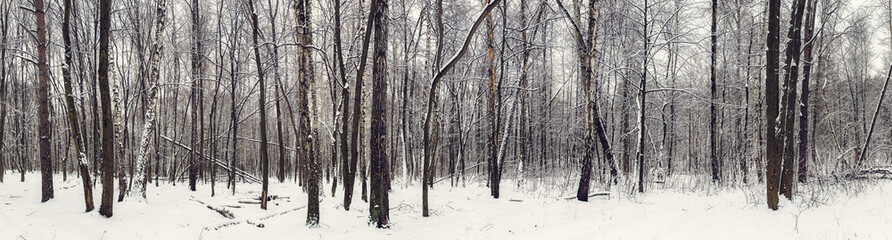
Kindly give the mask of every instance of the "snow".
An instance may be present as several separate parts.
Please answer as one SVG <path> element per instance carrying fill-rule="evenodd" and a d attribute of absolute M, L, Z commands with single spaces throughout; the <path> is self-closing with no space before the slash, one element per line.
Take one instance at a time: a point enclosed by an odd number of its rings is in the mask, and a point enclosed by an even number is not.
<path fill-rule="evenodd" d="M 260 185 L 239 183 L 234 197 L 224 183 L 217 183 L 217 197 L 210 197 L 210 184 L 199 185 L 197 193 L 188 191 L 186 184 L 171 185 L 166 181 L 159 187 L 149 184 L 147 202 L 141 202 L 137 196 L 129 196 L 124 202 L 115 204 L 113 218 L 103 218 L 97 211 L 83 213 L 83 197 L 78 179 L 74 176 L 64 183 L 57 174 L 55 199 L 40 204 L 39 173 L 28 173 L 25 183 L 18 182 L 18 173 L 8 172 L 6 182 L 0 184 L 0 239 L 382 239 L 851 239 L 882 239 L 890 237 L 892 222 L 892 181 L 880 180 L 841 186 L 801 187 L 794 202 L 781 201 L 780 211 L 771 211 L 764 204 L 764 185 L 749 185 L 732 187 L 655 185 L 649 193 L 632 195 L 613 191 L 614 198 L 594 197 L 588 202 L 562 199 L 575 193 L 569 186 L 563 190 L 528 179 L 526 189 L 518 189 L 515 181 L 503 181 L 502 199 L 492 199 L 484 183 L 468 183 L 466 187 L 448 187 L 448 181 L 431 189 L 431 218 L 421 218 L 420 185 L 394 183 L 390 206 L 391 228 L 382 230 L 366 224 L 369 205 L 361 200 L 361 190 L 358 186 L 350 212 L 343 210 L 341 189 L 333 199 L 329 187 L 322 187 L 326 192 L 322 199 L 320 228 L 311 229 L 304 226 L 306 218 L 306 196 L 295 183 L 271 181 L 270 194 L 281 198 L 270 201 L 269 210 L 261 210 L 258 204 L 239 204 L 259 196 Z M 236 216 L 228 219 L 198 202 L 229 210 Z M 97 210 L 101 201 L 98 185 L 94 190 Z M 214 229 L 229 222 L 235 224 Z M 533 184 L 541 186 L 533 191 Z"/>

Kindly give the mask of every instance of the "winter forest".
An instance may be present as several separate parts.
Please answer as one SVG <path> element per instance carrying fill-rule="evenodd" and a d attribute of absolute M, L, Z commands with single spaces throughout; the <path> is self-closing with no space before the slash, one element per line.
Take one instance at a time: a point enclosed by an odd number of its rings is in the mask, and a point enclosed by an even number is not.
<path fill-rule="evenodd" d="M 892 0 L 181 0 L 0 0 L 0 230 L 0 239 L 764 239 L 888 239 L 892 222 L 892 105 L 887 89 L 892 73 Z"/>

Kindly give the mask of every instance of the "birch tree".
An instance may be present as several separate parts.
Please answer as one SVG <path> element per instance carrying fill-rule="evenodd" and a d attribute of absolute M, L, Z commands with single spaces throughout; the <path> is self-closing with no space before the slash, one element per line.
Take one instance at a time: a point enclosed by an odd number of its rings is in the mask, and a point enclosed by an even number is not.
<path fill-rule="evenodd" d="M 162 40 L 163 31 L 165 27 L 165 22 L 166 0 L 156 0 L 155 32 L 154 41 L 152 45 L 150 73 L 149 80 L 149 87 L 147 90 L 147 97 L 150 101 L 148 109 L 145 113 L 143 131 L 137 151 L 136 170 L 136 188 L 139 192 L 141 198 L 146 199 L 146 181 L 145 177 L 146 165 L 146 160 L 149 143 L 149 136 L 155 132 L 155 117 L 158 106 L 158 93 L 160 73 L 160 62 L 163 45 Z"/>

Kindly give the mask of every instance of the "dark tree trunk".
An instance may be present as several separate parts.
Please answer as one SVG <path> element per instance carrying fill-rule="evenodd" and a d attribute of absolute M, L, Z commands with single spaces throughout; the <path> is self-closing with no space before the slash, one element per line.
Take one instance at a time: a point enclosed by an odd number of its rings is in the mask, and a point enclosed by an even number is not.
<path fill-rule="evenodd" d="M 349 129 L 348 125 L 350 112 L 349 101 L 349 90 L 346 75 L 346 70 L 344 65 L 342 41 L 341 38 L 341 1 L 334 1 L 334 35 L 336 59 L 337 67 L 339 75 L 338 76 L 342 83 L 341 102 L 343 111 L 342 113 L 340 137 L 340 150 L 342 177 L 345 193 L 343 203 L 345 210 L 349 210 L 350 201 L 352 200 L 352 194 L 353 182 L 355 174 L 355 162 L 351 165 L 349 161 L 348 148 L 348 135 Z M 353 174 L 348 181 L 348 174 Z M 349 197 L 347 191 L 348 187 L 350 192 Z"/>
<path fill-rule="evenodd" d="M 7 48 L 3 47 L 0 51 L 0 101 L 7 102 L 7 92 L 9 79 L 7 76 L 7 62 L 6 60 Z M 7 46 L 8 41 L 9 25 L 9 18 L 11 6 L 8 2 L 5 1 L 0 4 L 0 8 L 3 12 L 2 27 L 2 46 Z M 5 127 L 7 115 L 7 104 L 0 104 L 0 149 L 4 149 L 5 145 L 3 140 L 6 134 L 6 128 Z M 0 182 L 3 182 L 6 169 L 6 158 L 4 152 L 0 152 Z"/>
<path fill-rule="evenodd" d="M 374 224 L 379 228 L 389 228 L 389 207 L 388 178 L 387 174 L 388 168 L 386 119 L 387 63 L 388 20 L 388 0 L 373 0 L 377 6 L 373 12 L 375 16 L 369 20 L 374 21 L 374 29 L 375 35 L 374 39 L 372 88 L 371 129 L 370 147 L 371 179 L 369 206 L 370 222 Z"/>
<path fill-rule="evenodd" d="M 518 135 L 519 141 L 519 166 L 518 170 L 520 185 L 524 180 L 524 167 L 526 167 L 529 157 L 527 153 L 527 145 L 529 133 L 527 125 L 528 121 L 527 112 L 527 98 L 529 94 L 527 90 L 529 82 L 528 78 L 530 53 L 529 48 L 531 47 L 527 32 L 528 23 L 526 13 L 526 0 L 520 0 L 521 29 L 521 44 L 522 50 L 521 65 L 520 88 L 522 88 L 520 98 L 521 105 L 520 110 L 519 131 Z M 453 161 L 451 169 L 455 169 Z M 454 175 L 454 172 L 450 172 L 450 175 Z M 531 35 L 535 36 L 535 33 Z"/>
<path fill-rule="evenodd" d="M 203 118 L 199 112 L 199 106 L 202 105 L 200 94 L 201 96 L 202 68 L 202 46 L 201 39 L 202 35 L 198 0 L 192 0 L 191 10 L 192 26 L 192 51 L 191 55 L 192 85 L 192 100 L 191 137 L 191 152 L 189 156 L 189 187 L 191 191 L 196 191 L 196 182 L 199 171 L 199 165 L 201 161 L 197 159 L 201 149 L 199 145 L 201 136 L 197 136 L 198 129 L 200 127 L 198 118 Z"/>
<path fill-rule="evenodd" d="M 279 46 L 274 42 L 271 46 L 273 70 L 276 87 L 274 87 L 275 92 L 276 126 L 278 146 L 278 166 L 277 177 L 280 183 L 283 183 L 285 179 L 286 161 L 286 157 L 287 153 L 285 147 L 283 126 L 282 125 L 282 110 L 280 100 L 286 93 L 281 91 L 284 87 L 281 82 L 279 63 Z M 271 34 L 271 38 L 274 41 L 278 40 L 277 35 L 276 14 L 274 14 L 275 10 L 273 9 L 269 15 Z M 272 5 L 271 1 L 268 1 L 270 8 L 277 8 L 278 6 L 278 0 L 275 5 Z"/>
<path fill-rule="evenodd" d="M 435 78 L 431 85 L 430 92 L 428 99 L 428 109 L 425 121 L 424 130 L 424 154 L 422 180 L 422 217 L 429 217 L 429 205 L 428 196 L 429 188 L 432 184 L 430 181 L 430 167 L 433 154 L 432 150 L 436 147 L 431 144 L 437 140 L 432 140 L 431 128 L 436 120 L 436 112 L 434 109 L 438 107 L 438 98 L 437 90 L 439 81 L 436 77 L 440 70 L 440 65 L 443 48 L 443 24 L 442 17 L 443 9 L 442 0 L 437 0 L 436 19 L 436 29 L 437 39 L 436 54 L 434 58 L 433 73 Z M 407 89 L 408 77 L 404 77 L 403 85 L 404 100 L 403 113 L 405 116 L 406 110 L 406 98 L 405 94 Z M 403 118 L 404 137 L 405 135 L 405 118 Z M 472 32 L 476 30 L 472 28 Z M 412 156 L 405 156 L 408 158 Z"/>
<path fill-rule="evenodd" d="M 491 192 L 491 196 L 495 198 L 499 198 L 499 189 L 500 177 L 498 155 L 499 142 L 500 108 L 500 90 L 496 80 L 495 52 L 494 25 L 491 14 L 487 14 L 486 19 L 486 39 L 485 39 L 487 51 L 486 60 L 486 77 L 488 80 L 488 88 L 489 92 L 488 97 L 488 109 L 489 111 L 488 118 L 490 126 L 490 140 L 487 159 L 488 159 L 489 181 Z M 484 0 L 484 4 L 489 4 L 490 0 Z"/>
<path fill-rule="evenodd" d="M 236 191 L 236 185 L 237 179 L 235 170 L 240 167 L 238 159 L 238 128 L 239 124 L 238 83 L 239 79 L 237 74 L 239 66 L 237 62 L 238 55 L 236 50 L 229 49 L 230 71 L 230 101 L 231 105 L 230 105 L 231 139 L 232 146 L 230 162 L 229 183 L 230 181 L 232 194 L 235 195 Z M 238 30 L 231 34 L 233 41 L 239 37 Z M 240 11 L 235 11 L 233 19 L 238 19 L 238 15 Z M 237 25 L 240 20 L 232 20 L 233 25 Z"/>
<path fill-rule="evenodd" d="M 100 98 L 100 102 L 102 109 L 102 119 L 101 123 L 102 129 L 102 183 L 103 187 L 102 196 L 102 202 L 100 208 L 100 214 L 106 217 L 112 217 L 113 213 L 115 156 L 114 151 L 114 126 L 112 116 L 109 81 L 109 70 L 110 65 L 109 56 L 110 15 L 111 4 L 111 0 L 100 0 L 99 15 L 99 46 L 98 83 Z"/>
<path fill-rule="evenodd" d="M 345 190 L 344 202 L 345 210 L 349 210 L 349 207 L 352 201 L 353 190 L 357 168 L 357 164 L 360 156 L 359 136 L 362 131 L 359 124 L 362 120 L 362 95 L 363 77 L 365 73 L 369 44 L 372 35 L 373 19 L 376 13 L 378 0 L 372 0 L 370 4 L 369 19 L 367 20 L 361 48 L 360 62 L 356 77 L 354 96 L 354 102 L 352 114 L 353 115 L 352 124 L 352 130 L 350 142 L 350 164 L 346 176 L 344 180 Z M 363 199 L 364 199 L 366 189 L 365 182 L 365 164 L 359 171 L 361 171 L 363 186 Z"/>
<path fill-rule="evenodd" d="M 65 51 L 65 67 L 63 67 L 63 76 L 65 97 L 71 136 L 73 139 L 77 156 L 79 173 L 81 176 L 83 186 L 86 212 L 91 212 L 94 208 L 92 189 L 92 184 L 88 167 L 86 163 L 86 155 L 82 137 L 77 119 L 77 111 L 75 107 L 74 98 L 71 85 L 71 75 L 72 57 L 73 51 L 71 43 L 71 26 L 70 22 L 71 14 L 72 0 L 64 0 L 64 6 L 63 23 L 62 28 Z M 5 80 L 0 92 L 4 93 L 0 96 L 5 96 Z M 4 119 L 0 119 L 0 132 L 2 132 Z M 5 77 L 5 62 L 3 65 L 3 74 Z M 3 53 L 0 59 L 5 58 L 5 48 Z M 2 114 L 5 115 L 5 105 L 3 105 L 4 110 Z M 0 142 L 2 142 L 2 136 L 0 136 Z M 3 171 L 1 167 L 0 171 Z"/>
<path fill-rule="evenodd" d="M 710 37 L 711 41 L 710 70 L 710 112 L 709 135 L 710 141 L 710 158 L 712 174 L 712 181 L 717 183 L 721 181 L 720 174 L 721 170 L 719 168 L 719 160 L 717 155 L 716 116 L 717 116 L 716 109 L 717 94 L 716 89 L 716 74 L 717 68 L 716 64 L 717 50 L 717 0 L 712 0 L 711 33 Z"/>
<path fill-rule="evenodd" d="M 269 161 L 268 156 L 268 149 L 266 125 L 266 89 L 264 75 L 260 57 L 261 57 L 258 41 L 259 35 L 258 17 L 254 8 L 254 0 L 248 0 L 248 13 L 252 22 L 252 36 L 254 55 L 260 90 L 259 91 L 260 95 L 258 105 L 260 117 L 260 124 L 259 128 L 260 132 L 260 159 L 262 175 L 262 182 L 261 203 L 260 207 L 265 210 L 267 209 L 268 195 Z"/>
<path fill-rule="evenodd" d="M 43 0 L 34 0 L 33 3 L 36 19 L 36 36 L 38 56 L 38 60 L 37 64 L 38 70 L 38 87 L 37 92 L 38 114 L 39 136 L 39 150 L 41 175 L 42 203 L 54 198 L 53 183 L 53 170 L 51 152 L 51 144 L 50 140 L 51 136 L 49 117 L 50 100 L 49 99 L 49 75 L 46 50 L 48 43 L 46 34 L 45 10 Z"/>
<path fill-rule="evenodd" d="M 767 167 L 766 174 L 767 182 L 766 186 L 767 192 L 767 204 L 770 209 L 777 210 L 778 206 L 778 199 L 782 150 L 783 144 L 778 137 L 775 130 L 777 126 L 779 96 L 779 45 L 780 31 L 779 27 L 780 17 L 780 0 L 769 0 L 768 7 L 768 30 L 767 41 L 767 61 L 765 85 L 766 99 L 766 112 L 765 116 L 766 126 L 766 143 Z"/>
<path fill-rule="evenodd" d="M 795 0 L 790 21 L 791 23 L 788 33 L 788 40 L 786 54 L 783 103 L 781 107 L 781 112 L 784 116 L 781 119 L 782 135 L 784 140 L 782 174 L 780 186 L 780 190 L 788 200 L 792 200 L 792 194 L 794 178 L 794 136 L 796 97 L 796 91 L 798 79 L 798 69 L 800 57 L 801 37 L 801 26 L 805 4 L 805 0 Z"/>
<path fill-rule="evenodd" d="M 809 87 L 813 57 L 812 54 L 814 43 L 814 26 L 816 14 L 816 8 L 817 0 L 808 0 L 807 13 L 804 37 L 806 44 L 803 50 L 803 74 L 799 121 L 800 122 L 799 137 L 798 182 L 803 183 L 807 181 L 808 140 L 809 128 L 808 122 L 809 94 L 810 92 Z"/>
<path fill-rule="evenodd" d="M 650 39 L 648 33 L 648 12 L 649 8 L 648 1 L 645 0 L 643 10 L 644 20 L 643 24 L 644 50 L 644 56 L 641 81 L 639 85 L 639 125 L 638 134 L 639 132 L 638 145 L 638 150 L 637 154 L 639 171 L 638 172 L 639 179 L 638 184 L 638 190 L 641 194 L 644 192 L 646 164 L 644 160 L 645 150 L 645 139 L 646 129 L 645 125 L 646 95 L 647 69 L 649 57 L 649 49 Z"/>

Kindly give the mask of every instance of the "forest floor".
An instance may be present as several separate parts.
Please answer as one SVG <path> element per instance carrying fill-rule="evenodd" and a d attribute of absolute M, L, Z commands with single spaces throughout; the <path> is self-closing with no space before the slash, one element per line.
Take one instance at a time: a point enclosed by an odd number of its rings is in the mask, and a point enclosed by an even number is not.
<path fill-rule="evenodd" d="M 366 225 L 368 204 L 361 199 L 361 188 L 357 188 L 351 211 L 343 211 L 341 186 L 336 196 L 331 198 L 330 185 L 325 185 L 321 205 L 321 226 L 314 229 L 305 228 L 306 196 L 295 183 L 271 180 L 270 194 L 279 196 L 270 202 L 268 210 L 261 210 L 256 201 L 261 186 L 254 184 L 239 184 L 235 195 L 223 184 L 217 184 L 217 197 L 210 197 L 210 184 L 201 184 L 197 192 L 189 192 L 186 184 L 163 182 L 160 187 L 150 186 L 147 203 L 132 195 L 114 206 L 114 217 L 106 218 L 99 215 L 100 187 L 94 188 L 97 210 L 84 214 L 82 189 L 75 176 L 63 182 L 60 175 L 56 176 L 54 200 L 40 204 L 40 182 L 38 173 L 27 174 L 25 183 L 18 182 L 18 173 L 6 172 L 6 183 L 0 183 L 0 239 L 318 239 L 889 239 L 892 232 L 892 180 L 873 180 L 842 184 L 824 184 L 800 188 L 794 202 L 782 201 L 780 211 L 770 211 L 764 204 L 764 185 L 714 187 L 709 184 L 697 188 L 696 184 L 658 185 L 644 194 L 630 194 L 634 190 L 612 192 L 613 197 L 593 197 L 588 203 L 564 199 L 575 194 L 570 186 L 545 188 L 543 184 L 527 184 L 521 190 L 514 181 L 503 181 L 501 199 L 491 199 L 486 183 L 468 183 L 466 187 L 450 187 L 448 181 L 442 182 L 431 191 L 431 218 L 422 218 L 419 184 L 394 183 L 390 198 L 391 228 L 383 230 Z M 234 218 L 228 219 L 206 205 L 230 211 Z"/>

